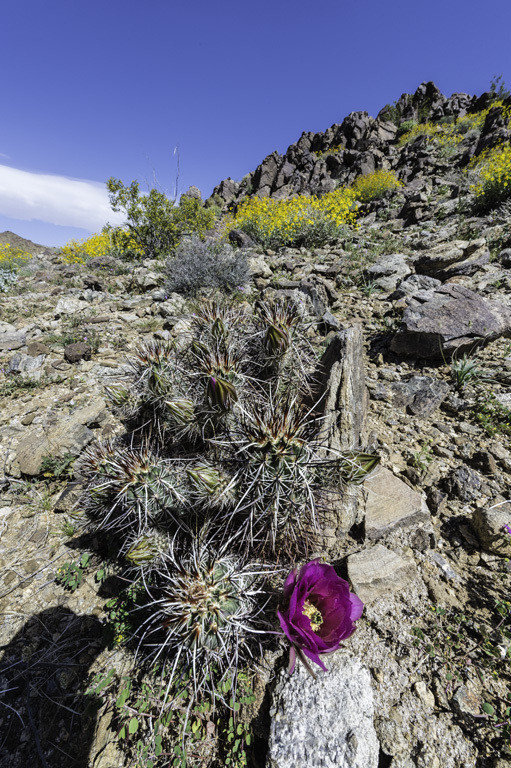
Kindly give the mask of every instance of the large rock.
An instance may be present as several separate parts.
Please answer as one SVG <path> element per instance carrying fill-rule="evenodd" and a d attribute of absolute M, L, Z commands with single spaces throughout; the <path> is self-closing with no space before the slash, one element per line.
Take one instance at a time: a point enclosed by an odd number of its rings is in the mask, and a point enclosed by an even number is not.
<path fill-rule="evenodd" d="M 432 298 L 435 290 L 441 286 L 441 281 L 435 278 L 424 275 L 412 275 L 401 282 L 389 298 L 392 300 L 398 300 L 404 298 L 408 299 L 415 298 L 423 302 Z"/>
<path fill-rule="evenodd" d="M 67 345 L 64 349 L 64 358 L 71 363 L 75 363 L 84 360 L 90 360 L 92 353 L 92 348 L 87 342 L 77 342 Z"/>
<path fill-rule="evenodd" d="M 321 436 L 330 449 L 339 450 L 362 448 L 367 444 L 367 415 L 368 395 L 365 383 L 363 353 L 363 338 L 361 325 L 355 325 L 338 333 L 330 343 L 322 358 L 320 368 L 322 372 L 324 396 L 323 400 L 324 418 L 321 429 Z"/>
<path fill-rule="evenodd" d="M 18 353 L 12 357 L 8 364 L 7 371 L 10 374 L 32 374 L 39 371 L 42 367 L 46 357 L 45 353 L 35 357 L 22 353 Z"/>
<path fill-rule="evenodd" d="M 77 410 L 69 416 L 59 419 L 58 423 L 47 431 L 43 431 L 39 428 L 30 431 L 20 442 L 17 448 L 16 456 L 20 471 L 24 474 L 30 476 L 38 476 L 42 460 L 46 456 L 63 456 L 68 453 L 76 457 L 93 438 L 94 434 L 91 428 L 100 424 L 106 415 L 106 404 L 102 398 L 98 398 L 85 407 Z"/>
<path fill-rule="evenodd" d="M 22 329 L 17 331 L 16 327 L 8 323 L 0 321 L 0 351 L 18 349 L 22 347 L 26 344 L 26 332 Z"/>
<path fill-rule="evenodd" d="M 396 354 L 417 358 L 436 359 L 471 350 L 478 343 L 483 344 L 503 336 L 511 336 L 511 308 L 497 301 L 488 301 L 475 292 L 456 284 L 446 284 L 435 290 L 432 297 L 424 302 L 417 297 L 413 298 L 404 313 L 401 325 L 391 342 L 391 348 Z"/>
<path fill-rule="evenodd" d="M 398 406 L 407 407 L 412 414 L 419 416 L 427 416 L 437 409 L 449 393 L 450 389 L 448 384 L 433 377 L 425 376 L 413 376 L 409 381 L 392 383 L 391 388 L 393 392 L 393 405 Z"/>
<path fill-rule="evenodd" d="M 339 651 L 327 658 L 328 673 L 319 670 L 315 681 L 299 663 L 293 676 L 283 673 L 283 678 L 278 682 L 273 696 L 272 719 L 267 762 L 267 768 L 378 768 L 379 746 L 373 721 L 374 708 L 370 674 L 358 659 L 349 657 L 345 652 Z"/>
<path fill-rule="evenodd" d="M 409 554 L 401 555 L 379 544 L 373 547 L 348 556 L 348 576 L 355 593 L 365 604 L 372 602 L 382 596 L 405 590 L 412 581 L 419 575 L 413 557 Z"/>
<path fill-rule="evenodd" d="M 371 540 L 377 540 L 396 528 L 409 527 L 428 522 L 430 518 L 429 510 L 423 496 L 412 489 L 385 467 L 379 466 L 373 473 L 364 480 L 363 487 L 366 493 L 365 504 L 365 527 L 366 537 Z"/>
<path fill-rule="evenodd" d="M 411 270 L 407 263 L 406 256 L 402 254 L 395 253 L 382 256 L 372 265 L 366 271 L 366 278 L 372 282 L 383 291 L 392 291 L 406 277 L 411 274 Z"/>
<path fill-rule="evenodd" d="M 489 261 L 490 256 L 484 237 L 473 241 L 467 241 L 457 240 L 446 243 L 440 243 L 430 249 L 415 262 L 416 273 L 427 275 L 444 280 L 455 275 L 468 275 L 472 274 Z"/>
<path fill-rule="evenodd" d="M 67 315 L 71 315 L 79 313 L 90 307 L 87 302 L 73 296 L 64 296 L 59 299 L 55 308 L 54 313 L 55 320 Z"/>

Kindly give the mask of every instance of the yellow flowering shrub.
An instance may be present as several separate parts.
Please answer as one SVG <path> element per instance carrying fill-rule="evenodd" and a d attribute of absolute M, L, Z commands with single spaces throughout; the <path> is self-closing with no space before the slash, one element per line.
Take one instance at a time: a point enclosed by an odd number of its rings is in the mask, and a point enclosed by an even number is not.
<path fill-rule="evenodd" d="M 60 249 L 60 254 L 64 262 L 68 264 L 84 264 L 91 258 L 109 254 L 112 248 L 111 239 L 109 233 L 96 233 L 83 240 L 72 239 Z"/>
<path fill-rule="evenodd" d="M 399 139 L 399 145 L 402 146 L 414 140 L 419 136 L 435 136 L 439 131 L 440 125 L 429 122 L 416 124 L 409 130 L 405 132 Z"/>
<path fill-rule="evenodd" d="M 320 197 L 300 195 L 279 201 L 272 198 L 260 198 L 255 196 L 247 199 L 241 204 L 235 215 L 228 220 L 227 225 L 243 230 L 251 237 L 265 247 L 274 248 L 285 246 L 319 246 L 341 236 L 347 225 L 354 224 L 356 215 L 354 206 L 356 198 L 352 190 L 345 188 L 339 188 Z"/>
<path fill-rule="evenodd" d="M 60 254 L 65 263 L 70 264 L 84 264 L 90 259 L 96 257 L 110 255 L 120 255 L 127 251 L 133 251 L 142 256 L 143 251 L 137 243 L 132 235 L 126 230 L 119 229 L 117 230 L 106 230 L 101 233 L 96 233 L 83 240 L 77 240 L 73 239 L 60 249 Z"/>
<path fill-rule="evenodd" d="M 487 149 L 471 162 L 470 166 L 478 172 L 478 182 L 470 187 L 475 194 L 477 202 L 485 207 L 490 207 L 499 203 L 511 196 L 511 144 L 506 143 Z"/>
<path fill-rule="evenodd" d="M 325 150 L 318 150 L 313 153 L 318 157 L 334 154 L 338 153 L 339 152 L 343 149 L 343 145 L 341 144 L 337 144 Z"/>
<path fill-rule="evenodd" d="M 16 246 L 12 246 L 9 244 L 0 244 L 0 269 L 4 269 L 14 271 L 23 266 L 32 258 L 32 254 Z"/>
<path fill-rule="evenodd" d="M 440 122 L 436 123 L 428 122 L 414 125 L 410 130 L 406 132 L 400 137 L 399 144 L 401 146 L 410 142 L 419 136 L 424 135 L 428 137 L 428 141 L 435 141 L 442 147 L 456 147 L 463 139 L 464 134 L 471 130 L 481 130 L 483 126 L 490 109 L 497 107 L 501 107 L 505 118 L 509 121 L 511 118 L 511 107 L 504 105 L 503 101 L 498 100 L 493 102 L 489 107 L 476 113 L 468 114 L 451 123 L 444 123 Z"/>
<path fill-rule="evenodd" d="M 403 186 L 403 183 L 399 181 L 393 171 L 377 170 L 375 172 L 363 175 L 357 178 L 351 186 L 351 189 L 359 201 L 366 202 L 381 198 L 386 192 Z"/>

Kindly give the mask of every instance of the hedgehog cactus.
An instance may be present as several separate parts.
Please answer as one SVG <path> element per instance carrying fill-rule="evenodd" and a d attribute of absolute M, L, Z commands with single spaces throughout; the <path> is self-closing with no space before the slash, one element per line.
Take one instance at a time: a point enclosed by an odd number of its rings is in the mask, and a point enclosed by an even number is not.
<path fill-rule="evenodd" d="M 89 510 L 101 528 L 120 530 L 136 525 L 139 532 L 149 523 L 164 523 L 166 519 L 182 515 L 186 507 L 186 497 L 181 478 L 182 474 L 173 463 L 166 461 L 155 455 L 148 448 L 130 449 L 110 443 L 106 445 L 98 445 L 88 451 L 81 466 L 81 471 L 89 481 Z"/>
<path fill-rule="evenodd" d="M 192 496 L 200 505 L 206 508 L 221 508 L 233 506 L 235 501 L 233 478 L 221 470 L 206 462 L 202 462 L 187 467 L 186 470 L 192 489 Z"/>
<path fill-rule="evenodd" d="M 135 375 L 136 384 L 145 392 L 147 396 L 157 400 L 167 395 L 172 385 L 172 375 L 173 369 L 171 364 L 175 356 L 173 346 L 168 342 L 153 340 L 137 347 L 133 358 L 130 362 Z"/>
<path fill-rule="evenodd" d="M 148 529 L 147 532 L 140 535 L 135 535 L 127 538 L 125 545 L 120 552 L 131 567 L 139 569 L 144 572 L 145 578 L 154 569 L 160 566 L 161 560 L 168 548 L 169 539 L 167 535 L 154 529 Z"/>
<path fill-rule="evenodd" d="M 301 319 L 296 305 L 290 301 L 282 301 L 264 302 L 260 301 L 257 305 L 259 322 L 262 329 L 262 343 L 264 351 L 270 360 L 280 359 L 284 356 L 290 347 L 292 334 Z"/>
<path fill-rule="evenodd" d="M 317 524 L 315 489 L 315 468 L 319 461 L 313 438 L 314 422 L 300 408 L 296 400 L 279 400 L 269 404 L 263 411 L 247 410 L 234 442 L 237 467 L 235 482 L 244 494 L 238 506 L 247 521 L 245 528 L 247 542 L 253 548 L 269 542 L 271 549 L 275 551 L 277 539 L 299 540 L 305 526 L 309 529 L 309 536 Z"/>
<path fill-rule="evenodd" d="M 257 642 L 257 633 L 264 629 L 258 597 L 263 593 L 258 578 L 261 572 L 260 568 L 248 567 L 237 558 L 226 553 L 226 546 L 218 546 L 211 540 L 186 542 L 181 538 L 172 541 L 159 569 L 153 586 L 147 586 L 147 601 L 144 606 L 147 616 L 139 630 L 139 649 L 153 661 L 161 659 L 171 663 L 171 679 L 182 670 L 192 671 L 195 695 L 207 689 L 213 691 L 226 673 L 235 675 L 240 659 L 250 651 L 250 645 Z"/>

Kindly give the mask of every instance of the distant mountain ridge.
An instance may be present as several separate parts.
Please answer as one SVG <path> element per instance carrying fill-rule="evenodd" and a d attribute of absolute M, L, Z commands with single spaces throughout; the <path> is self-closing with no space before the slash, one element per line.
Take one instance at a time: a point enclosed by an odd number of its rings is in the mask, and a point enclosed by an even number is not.
<path fill-rule="evenodd" d="M 35 243 L 16 234 L 10 231 L 5 231 L 0 233 L 0 244 L 9 244 L 12 246 L 18 247 L 32 254 L 33 255 L 42 251 L 51 250 L 48 246 Z"/>

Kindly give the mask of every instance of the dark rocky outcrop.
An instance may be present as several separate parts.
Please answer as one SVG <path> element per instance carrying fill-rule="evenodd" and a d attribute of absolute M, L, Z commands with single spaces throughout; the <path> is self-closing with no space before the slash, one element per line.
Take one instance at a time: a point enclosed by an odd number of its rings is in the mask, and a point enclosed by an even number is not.
<path fill-rule="evenodd" d="M 421 84 L 413 94 L 403 94 L 394 105 L 386 105 L 374 119 L 365 111 L 355 111 L 323 132 L 303 132 L 298 141 L 290 145 L 283 155 L 276 151 L 268 155 L 259 166 L 239 183 L 227 178 L 215 187 L 211 199 L 229 205 L 239 202 L 248 194 L 280 199 L 298 194 L 322 195 L 339 185 L 351 184 L 358 176 L 380 169 L 393 169 L 404 182 L 450 168 L 450 163 L 443 162 L 429 147 L 427 137 L 419 136 L 412 142 L 402 147 L 398 145 L 401 124 L 407 121 L 421 122 L 448 119 L 455 120 L 471 112 L 487 108 L 493 97 L 489 92 L 479 97 L 457 92 L 448 97 L 444 96 L 432 81 Z M 466 165 L 472 156 L 501 141 L 509 140 L 509 132 L 499 107 L 489 113 L 480 136 L 467 136 L 460 150 L 458 160 L 460 165 Z M 408 199 L 400 215 L 411 224 L 423 218 L 420 201 Z"/>
<path fill-rule="evenodd" d="M 485 344 L 502 336 L 511 335 L 511 308 L 502 303 L 489 301 L 472 291 L 457 284 L 445 284 L 436 289 L 430 298 L 424 302 L 417 298 L 413 298 L 404 313 L 401 326 L 391 342 L 391 349 L 398 354 L 417 358 L 436 359 L 466 352 L 472 349 L 478 344 Z"/>

